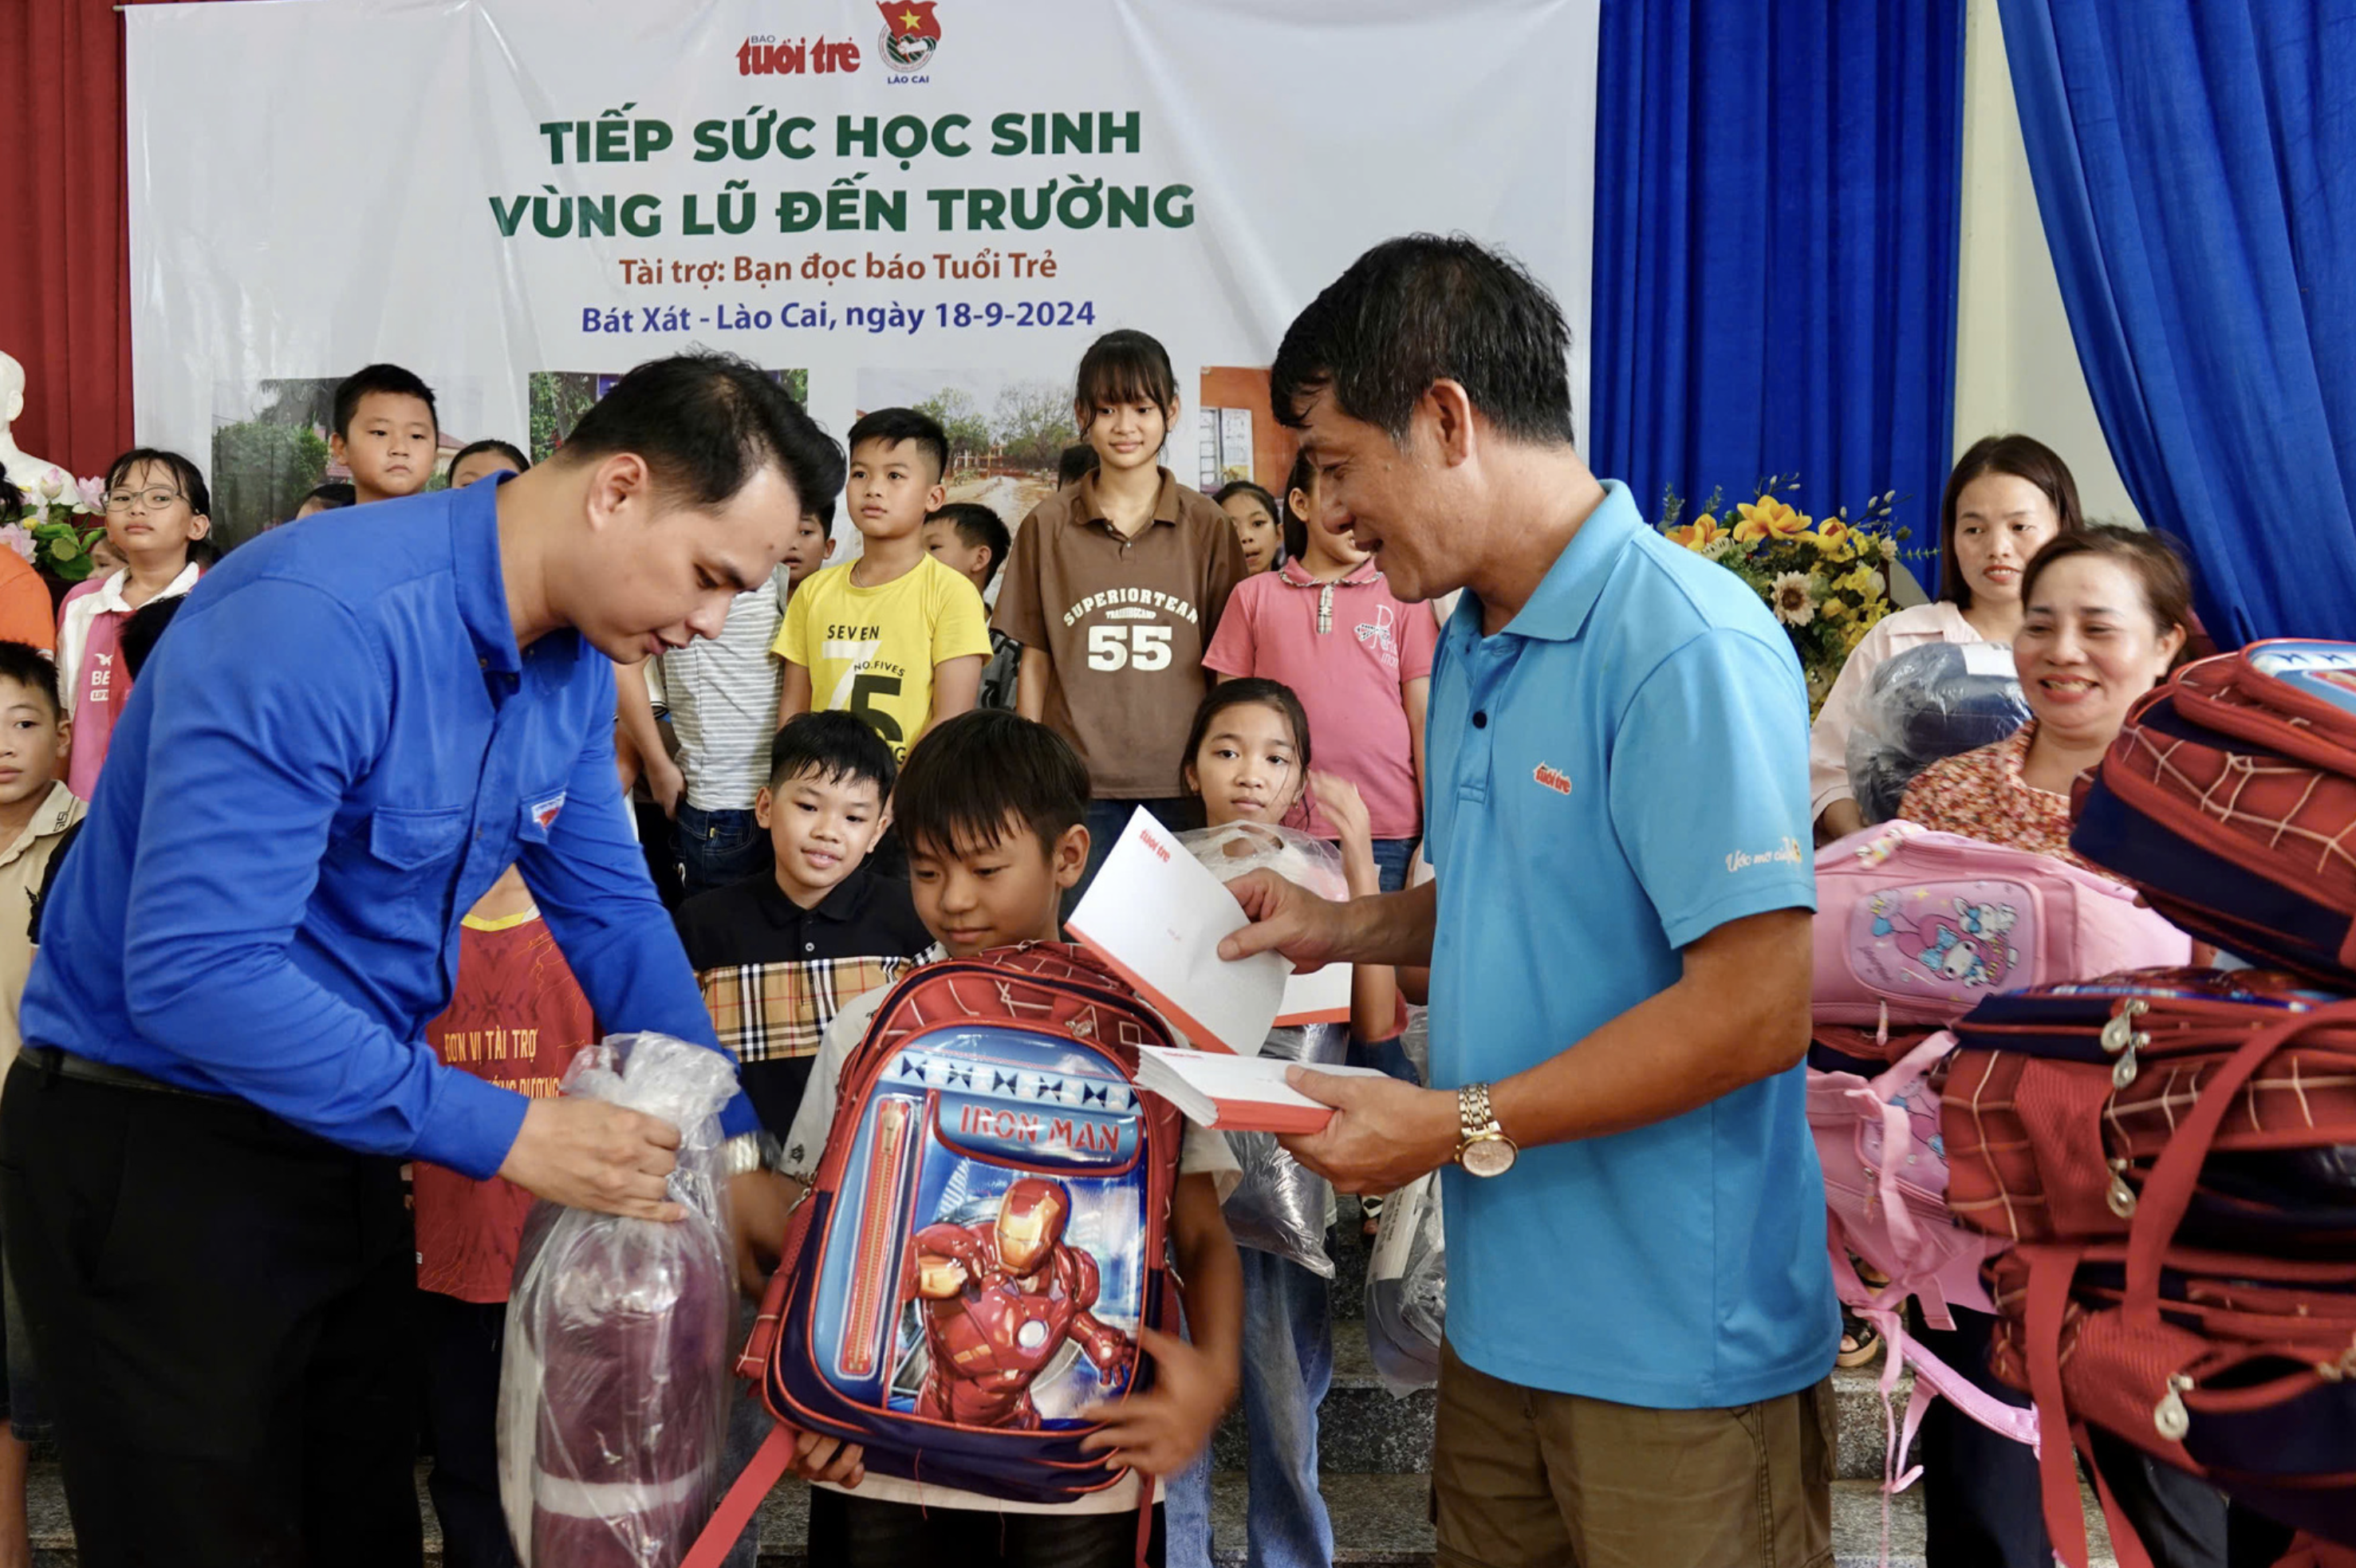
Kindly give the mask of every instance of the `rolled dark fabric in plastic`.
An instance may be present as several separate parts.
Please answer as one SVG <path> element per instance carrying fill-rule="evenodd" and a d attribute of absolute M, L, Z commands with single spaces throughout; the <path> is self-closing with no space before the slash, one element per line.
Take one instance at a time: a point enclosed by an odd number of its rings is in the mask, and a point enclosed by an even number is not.
<path fill-rule="evenodd" d="M 2001 741 L 2032 716 L 2022 694 L 2008 647 L 1998 644 L 1931 643 L 1897 653 L 1877 669 L 1847 744 L 1850 790 L 1868 825 L 1895 819 L 1906 787 L 1930 763 Z"/>
<path fill-rule="evenodd" d="M 688 1212 L 678 1223 L 626 1219 L 538 1203 L 528 1219 L 509 1310 L 498 1426 L 502 1501 L 523 1568 L 668 1568 L 682 1560 L 714 1506 L 729 1402 L 735 1291 L 734 1255 L 719 1166 L 719 1112 L 736 1089 L 733 1063 L 717 1052 L 658 1035 L 617 1036 L 581 1052 L 566 1076 L 564 1091 L 625 1105 L 672 1122 L 683 1138 L 669 1192 Z"/>

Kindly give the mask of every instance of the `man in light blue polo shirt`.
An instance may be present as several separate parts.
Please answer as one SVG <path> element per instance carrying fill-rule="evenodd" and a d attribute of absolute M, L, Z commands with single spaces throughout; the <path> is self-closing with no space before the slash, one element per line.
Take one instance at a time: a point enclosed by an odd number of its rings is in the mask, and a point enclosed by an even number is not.
<path fill-rule="evenodd" d="M 1598 482 L 1571 446 L 1567 328 L 1551 297 L 1519 267 L 1466 241 L 1419 236 L 1371 250 L 1294 322 L 1271 372 L 1275 412 L 1302 433 L 1334 506 L 1406 599 L 1467 589 L 1438 650 L 1428 725 L 1428 847 L 1434 885 L 1337 906 L 1266 875 L 1233 885 L 1256 921 L 1223 950 L 1430 965 L 1433 1088 L 1294 1073 L 1301 1087 L 1339 1109 L 1326 1132 L 1286 1145 L 1345 1189 L 1379 1192 L 1443 1166 L 1451 1288 L 1433 1470 L 1442 1564 L 1828 1564 L 1830 1374 L 1837 1337 L 1820 1178 L 1803 1107 L 1813 901 L 1803 680 L 1786 639 L 1745 584 L 1650 530 L 1624 487 Z"/>

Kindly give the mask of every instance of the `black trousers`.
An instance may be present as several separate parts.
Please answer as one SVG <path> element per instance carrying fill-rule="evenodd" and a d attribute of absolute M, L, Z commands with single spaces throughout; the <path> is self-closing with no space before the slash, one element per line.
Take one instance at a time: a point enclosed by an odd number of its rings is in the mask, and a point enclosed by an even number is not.
<path fill-rule="evenodd" d="M 990 1514 L 953 1509 L 930 1509 L 815 1487 L 810 1490 L 808 1559 L 810 1568 L 899 1568 L 905 1564 L 956 1563 L 960 1568 L 1130 1568 L 1137 1561 L 1139 1521 L 1136 1512 L 1086 1514 Z M 1165 1561 L 1163 1509 L 1153 1507 L 1146 1563 L 1157 1568 Z"/>
<path fill-rule="evenodd" d="M 0 1228 L 51 1403 L 80 1560 L 88 1568 L 417 1568 L 423 1549 L 412 1478 L 415 1399 L 410 1355 L 414 1263 L 395 1161 L 348 1153 L 245 1104 L 80 1081 L 44 1071 L 28 1054 L 15 1064 L 0 1103 Z"/>
<path fill-rule="evenodd" d="M 417 1301 L 429 1432 L 434 1456 L 427 1488 L 441 1528 L 446 1568 L 514 1568 L 518 1562 L 499 1498 L 496 1430 L 506 1304 L 478 1304 L 421 1290 Z"/>
<path fill-rule="evenodd" d="M 1921 1434 L 1927 1562 L 1931 1568 L 2049 1568 L 2054 1561 L 2044 1523 L 2038 1460 L 2027 1446 L 1988 1431 L 1942 1400 L 1925 1416 Z M 2091 1433 L 2096 1463 L 2120 1508 L 2160 1568 L 2225 1568 L 2229 1561 L 2227 1508 L 2222 1496 L 2201 1479 L 2152 1460 L 2121 1439 L 2097 1429 Z M 1978 1387 L 2018 1407 L 2027 1408 L 2029 1397 L 1996 1380 L 1987 1359 L 1996 1320 L 1988 1315 L 1955 1308 L 1953 1332 L 1930 1329 L 1916 1317 L 1910 1328 L 1932 1352 Z"/>

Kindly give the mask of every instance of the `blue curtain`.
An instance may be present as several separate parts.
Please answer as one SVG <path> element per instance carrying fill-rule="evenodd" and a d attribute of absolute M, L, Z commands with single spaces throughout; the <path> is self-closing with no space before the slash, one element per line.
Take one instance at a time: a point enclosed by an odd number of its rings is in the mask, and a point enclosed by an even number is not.
<path fill-rule="evenodd" d="M 2222 645 L 2281 634 L 2356 639 L 2356 530 L 2350 501 L 2356 473 L 2356 4 L 2284 0 L 2000 0 L 2005 40 L 2043 223 L 2092 396 L 2120 471 L 2146 521 L 2190 544 L 2204 623 Z"/>
<path fill-rule="evenodd" d="M 1963 0 L 1602 0 L 1599 67 L 1590 444 L 1597 472 L 1626 480 L 1650 513 L 1669 484 L 1696 503 L 1717 484 L 1734 490 L 1771 473 L 1797 473 L 1805 488 L 1789 499 L 1818 516 L 1893 489 L 1910 547 L 1935 545 L 1936 509 L 1952 455 L 1963 48 Z M 1927 583 L 1935 560 L 1915 566 Z"/>

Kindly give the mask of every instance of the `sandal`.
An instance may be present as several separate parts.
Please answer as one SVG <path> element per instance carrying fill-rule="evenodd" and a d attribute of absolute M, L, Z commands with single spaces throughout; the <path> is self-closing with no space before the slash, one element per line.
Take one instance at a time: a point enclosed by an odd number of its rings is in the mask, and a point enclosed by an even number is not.
<path fill-rule="evenodd" d="M 1369 1195 L 1360 1198 L 1363 1217 L 1362 1235 L 1368 1240 L 1374 1239 L 1377 1234 L 1385 1200 L 1383 1197 Z"/>
<path fill-rule="evenodd" d="M 1837 1365 L 1847 1369 L 1869 1364 L 1880 1355 L 1883 1348 L 1882 1336 L 1871 1324 L 1844 1309 L 1842 1313 L 1842 1338 L 1837 1357 Z"/>

